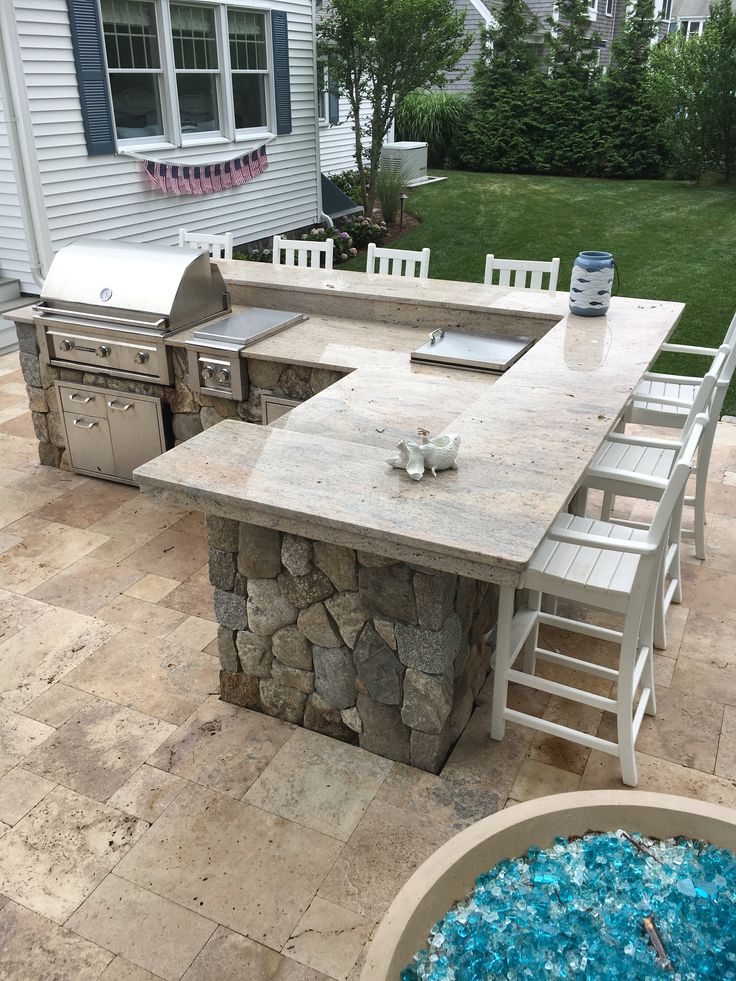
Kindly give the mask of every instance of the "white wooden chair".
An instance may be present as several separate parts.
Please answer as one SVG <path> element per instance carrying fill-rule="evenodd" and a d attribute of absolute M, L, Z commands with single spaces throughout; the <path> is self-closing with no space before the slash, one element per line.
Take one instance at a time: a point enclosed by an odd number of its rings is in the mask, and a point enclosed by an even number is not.
<path fill-rule="evenodd" d="M 491 729 L 491 738 L 502 740 L 507 720 L 619 757 L 623 783 L 637 786 L 635 743 L 644 714 L 656 714 L 652 634 L 656 585 L 672 517 L 681 502 L 694 456 L 708 418 L 702 416 L 696 421 L 668 481 L 648 479 L 664 488 L 652 526 L 646 531 L 565 513 L 558 516 L 524 572 L 520 586 L 529 590 L 527 604 L 514 613 L 515 591 L 511 586 L 500 586 Z M 615 741 L 508 708 L 508 683 L 512 682 L 616 715 L 618 736 Z M 539 647 L 538 630 L 542 623 L 619 646 L 618 667 L 613 668 Z M 621 631 L 553 613 L 541 611 L 542 596 L 564 599 L 624 617 Z M 541 660 L 617 684 L 615 695 L 607 696 L 537 676 L 536 667 Z M 523 650 L 523 669 L 513 667 Z"/>
<path fill-rule="evenodd" d="M 500 259 L 491 254 L 487 254 L 484 278 L 484 284 L 521 289 L 543 290 L 543 278 L 546 273 L 549 277 L 546 290 L 552 295 L 556 290 L 559 272 L 560 258 L 554 258 L 550 261 L 535 261 Z M 498 283 L 493 283 L 494 273 L 497 273 Z"/>
<path fill-rule="evenodd" d="M 650 478 L 667 480 L 697 418 L 704 414 L 708 420 L 698 451 L 698 462 L 694 469 L 696 473 L 701 465 L 707 467 L 707 457 L 718 420 L 723 398 L 717 385 L 724 372 L 733 372 L 736 349 L 731 351 L 724 345 L 700 385 L 679 438 L 666 439 L 615 432 L 609 434 L 583 475 L 581 487 L 575 498 L 575 513 L 584 515 L 587 490 L 593 488 L 604 491 L 603 520 L 630 527 L 647 528 L 646 524 L 611 518 L 611 503 L 615 495 L 658 501 L 662 494 L 661 488 L 649 483 Z M 664 650 L 667 646 L 665 617 L 671 603 L 682 602 L 681 569 L 681 507 L 671 523 L 669 540 L 658 582 L 654 622 L 654 647 Z"/>
<path fill-rule="evenodd" d="M 218 259 L 222 258 L 228 260 L 232 259 L 233 253 L 233 236 L 230 232 L 219 234 L 204 232 L 190 232 L 183 228 L 179 228 L 179 247 L 201 248 L 207 249 L 211 257 Z"/>
<path fill-rule="evenodd" d="M 682 531 L 685 536 L 694 538 L 695 554 L 698 559 L 705 559 L 706 492 L 711 453 L 717 425 L 725 397 L 736 370 L 736 339 L 734 335 L 735 317 L 726 336 L 730 343 L 725 342 L 715 354 L 711 367 L 705 377 L 711 375 L 716 367 L 720 365 L 711 410 L 711 423 L 699 450 L 695 478 L 695 494 L 685 496 L 684 505 L 693 509 L 693 529 Z M 701 390 L 703 379 L 693 378 L 686 383 L 676 383 L 681 397 L 672 394 L 660 395 L 651 390 L 647 395 L 646 409 L 629 413 L 628 408 L 617 428 L 619 433 L 625 433 L 625 426 L 631 415 L 640 424 L 682 430 L 687 424 L 688 418 Z M 605 489 L 601 515 L 605 520 L 610 516 L 614 503 L 615 493 L 622 493 L 610 487 Z M 636 390 L 632 400 L 636 401 Z"/>
<path fill-rule="evenodd" d="M 655 372 L 646 372 L 635 390 L 623 418 L 623 423 L 681 429 L 698 387 L 702 379 L 699 377 L 667 374 Z M 714 348 L 671 343 L 664 343 L 659 350 L 663 352 L 701 356 L 713 359 L 718 355 L 720 348 Z M 736 315 L 734 315 L 722 343 L 730 348 L 736 345 Z M 670 399 L 674 400 L 671 404 L 650 398 L 653 396 L 662 399 Z"/>
<path fill-rule="evenodd" d="M 327 271 L 333 270 L 334 239 L 329 238 L 324 242 L 315 242 L 300 240 L 289 240 L 277 235 L 273 237 L 273 266 L 283 265 L 288 267 L 309 268 L 317 269 L 322 268 Z"/>
<path fill-rule="evenodd" d="M 428 278 L 429 263 L 431 250 L 427 248 L 417 251 L 403 250 L 377 247 L 374 243 L 369 243 L 367 253 L 366 272 L 401 277 L 416 278 L 423 280 Z"/>

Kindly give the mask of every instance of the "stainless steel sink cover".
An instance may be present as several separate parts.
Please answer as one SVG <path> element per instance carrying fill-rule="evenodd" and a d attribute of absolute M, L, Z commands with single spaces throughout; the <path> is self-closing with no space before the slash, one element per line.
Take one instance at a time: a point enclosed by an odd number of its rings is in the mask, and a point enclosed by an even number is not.
<path fill-rule="evenodd" d="M 528 351 L 534 343 L 533 337 L 514 337 L 500 334 L 480 335 L 439 329 L 432 332 L 428 341 L 411 354 L 411 360 L 415 362 L 438 364 L 472 370 L 483 370 L 493 372 L 504 372 Z"/>
<path fill-rule="evenodd" d="M 236 311 L 228 316 L 195 331 L 193 335 L 193 342 L 200 341 L 209 343 L 235 345 L 239 348 L 246 347 L 306 319 L 306 315 L 302 313 L 267 309 L 254 307 Z"/>

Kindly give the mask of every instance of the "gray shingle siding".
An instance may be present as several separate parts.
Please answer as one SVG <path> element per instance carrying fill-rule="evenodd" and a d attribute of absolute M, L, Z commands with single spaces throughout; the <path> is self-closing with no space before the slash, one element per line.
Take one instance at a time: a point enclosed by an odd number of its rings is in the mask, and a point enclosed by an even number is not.
<path fill-rule="evenodd" d="M 447 82 L 443 89 L 456 92 L 466 93 L 471 90 L 474 63 L 479 56 L 481 48 L 481 30 L 485 22 L 473 4 L 460 0 L 455 0 L 455 8 L 466 13 L 465 28 L 473 34 L 473 43 L 469 49 L 458 62 L 455 70 L 447 73 Z"/>

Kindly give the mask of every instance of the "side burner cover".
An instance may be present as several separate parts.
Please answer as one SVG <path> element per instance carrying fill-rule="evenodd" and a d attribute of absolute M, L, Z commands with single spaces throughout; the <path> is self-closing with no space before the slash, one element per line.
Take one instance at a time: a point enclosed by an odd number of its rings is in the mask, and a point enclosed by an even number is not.
<path fill-rule="evenodd" d="M 237 345 L 241 349 L 306 319 L 306 314 L 252 307 L 240 310 L 195 331 L 190 345 L 196 344 L 196 341 L 208 342 L 218 344 Z"/>
<path fill-rule="evenodd" d="M 501 373 L 507 370 L 531 348 L 534 342 L 532 337 L 516 337 L 499 334 L 481 335 L 448 330 L 437 330 L 432 332 L 428 341 L 411 354 L 411 360 L 415 362 L 436 364 L 473 370 L 482 370 Z"/>

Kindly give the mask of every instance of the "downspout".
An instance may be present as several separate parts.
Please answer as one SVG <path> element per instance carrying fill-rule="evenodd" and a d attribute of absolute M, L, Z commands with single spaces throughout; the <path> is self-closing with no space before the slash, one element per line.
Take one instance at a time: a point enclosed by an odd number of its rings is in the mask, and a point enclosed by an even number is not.
<path fill-rule="evenodd" d="M 28 254 L 31 275 L 35 283 L 41 288 L 51 259 L 51 250 L 46 228 L 41 187 L 38 172 L 38 163 L 30 131 L 30 119 L 24 114 L 22 101 L 24 86 L 16 55 L 20 47 L 12 6 L 0 3 L 0 94 L 2 98 L 10 148 Z"/>
<path fill-rule="evenodd" d="M 313 103 L 315 138 L 317 195 L 318 211 L 322 223 L 328 228 L 334 227 L 334 223 L 329 215 L 322 210 L 321 167 L 319 114 L 317 110 L 317 100 L 318 96 L 317 85 L 317 9 L 316 0 L 313 0 L 312 6 L 313 20 L 313 66 L 314 96 Z"/>

